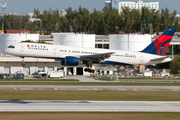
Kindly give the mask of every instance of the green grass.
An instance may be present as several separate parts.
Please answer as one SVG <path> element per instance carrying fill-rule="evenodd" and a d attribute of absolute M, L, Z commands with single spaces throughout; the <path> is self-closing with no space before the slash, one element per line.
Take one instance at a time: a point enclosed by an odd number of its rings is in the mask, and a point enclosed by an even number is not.
<path fill-rule="evenodd" d="M 159 112 L 158 113 L 152 112 L 143 112 L 145 113 L 137 112 L 125 112 L 127 113 L 119 112 L 114 112 L 110 113 L 104 112 L 63 112 L 65 113 L 61 112 L 0 112 L 0 118 L 3 120 L 179 120 L 180 118 L 180 113 L 174 112 L 176 113 L 169 112 L 165 113 Z"/>
<path fill-rule="evenodd" d="M 156 79 L 141 79 L 135 78 L 137 79 L 121 79 L 118 81 L 112 81 L 94 82 L 79 82 L 79 80 L 73 79 L 0 79 L 0 85 L 94 85 L 98 85 L 115 86 L 120 85 L 137 86 L 135 85 L 142 86 L 179 86 L 180 84 L 180 80 L 176 80 Z"/>
<path fill-rule="evenodd" d="M 51 82 L 43 81 L 17 81 L 18 82 L 12 81 L 6 81 L 8 82 L 4 81 L 0 81 L 0 85 L 80 85 L 85 86 L 87 85 L 94 86 L 98 85 L 113 86 L 125 85 L 130 86 L 180 86 L 180 82 L 173 82 L 167 83 L 169 82 L 160 83 L 156 83 L 144 82 L 146 83 L 140 82 L 132 82 L 134 81 L 130 82 L 87 82 L 65 81 L 49 81 Z"/>
<path fill-rule="evenodd" d="M 78 81 L 80 80 L 72 79 L 0 79 L 0 81 Z"/>
<path fill-rule="evenodd" d="M 131 79 L 145 80 L 168 80 L 166 79 L 171 80 L 180 80 L 180 78 L 156 78 L 150 77 L 152 78 L 146 77 L 118 77 L 119 80 L 124 79 L 128 79 L 133 80 Z M 116 75 L 115 77 L 111 76 L 113 77 L 105 76 L 100 77 L 98 78 L 103 80 L 104 78 L 104 80 L 114 78 L 116 78 Z"/>
<path fill-rule="evenodd" d="M 35 90 L 22 90 L 24 91 L 19 90 L 15 91 L 16 90 L 1 90 L 0 93 L 0 100 L 93 100 L 112 101 L 180 101 L 180 92 L 173 92 L 175 91 L 170 92 L 164 91 L 166 92 L 151 92 L 133 91 L 119 91 L 121 92 L 117 91 L 64 91 L 42 90 L 37 91 Z"/>
<path fill-rule="evenodd" d="M 180 84 L 180 80 L 168 79 L 161 79 L 138 78 L 124 78 L 117 81 L 106 81 L 108 80 L 101 82 L 79 82 L 79 80 L 73 79 L 0 79 L 0 85 L 94 85 L 104 85 L 111 86 L 124 85 L 137 86 L 135 85 L 142 86 L 175 86 L 179 86 Z"/>

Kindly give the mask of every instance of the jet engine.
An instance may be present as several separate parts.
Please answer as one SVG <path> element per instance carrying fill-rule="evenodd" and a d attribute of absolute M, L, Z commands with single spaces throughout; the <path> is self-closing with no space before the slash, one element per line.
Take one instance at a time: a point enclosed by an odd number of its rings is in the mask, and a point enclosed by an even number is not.
<path fill-rule="evenodd" d="M 79 58 L 71 56 L 66 56 L 65 59 L 61 60 L 61 64 L 63 65 L 70 66 L 76 66 L 80 63 L 82 62 L 79 60 Z"/>

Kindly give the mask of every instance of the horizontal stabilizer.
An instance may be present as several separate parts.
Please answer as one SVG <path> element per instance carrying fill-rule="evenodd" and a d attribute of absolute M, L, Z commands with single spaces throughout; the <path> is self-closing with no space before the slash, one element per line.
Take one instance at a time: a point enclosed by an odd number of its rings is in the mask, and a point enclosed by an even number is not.
<path fill-rule="evenodd" d="M 174 59 L 173 58 L 172 56 L 168 57 L 169 56 L 166 56 L 162 57 L 149 60 L 151 61 L 162 61 L 168 58 Z"/>

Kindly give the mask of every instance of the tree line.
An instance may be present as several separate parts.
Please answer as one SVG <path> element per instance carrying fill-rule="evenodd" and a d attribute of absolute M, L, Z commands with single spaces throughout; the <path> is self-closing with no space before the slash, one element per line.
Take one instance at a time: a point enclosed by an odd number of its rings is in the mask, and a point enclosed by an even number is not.
<path fill-rule="evenodd" d="M 0 22 L 5 24 L 1 24 L 0 27 L 4 26 L 4 30 L 11 29 L 24 29 L 29 30 L 33 33 L 36 31 L 40 31 L 41 35 L 42 33 L 46 34 L 50 34 L 54 32 L 68 32 L 81 33 L 94 34 L 101 35 L 116 34 L 120 31 L 141 31 L 141 27 L 142 21 L 148 17 L 149 15 L 149 21 L 153 26 L 153 32 L 157 32 L 156 33 L 165 31 L 168 28 L 173 28 L 178 30 L 176 31 L 180 31 L 179 18 L 175 17 L 177 13 L 175 10 L 172 14 L 167 8 L 161 10 L 161 14 L 158 13 L 160 12 L 153 9 L 149 10 L 149 9 L 144 7 L 140 10 L 135 9 L 131 10 L 131 9 L 126 7 L 121 10 L 123 11 L 119 14 L 118 10 L 105 7 L 104 7 L 102 11 L 98 11 L 95 9 L 90 13 L 88 9 L 80 7 L 76 10 L 72 10 L 71 6 L 67 9 L 66 10 L 66 15 L 62 17 L 59 13 L 59 10 L 44 10 L 42 14 L 38 9 L 34 9 L 34 14 L 33 18 L 39 18 L 42 20 L 40 21 L 29 22 L 29 17 L 28 15 L 21 17 L 13 15 L 4 15 L 6 16 L 0 18 Z M 149 33 L 149 27 L 148 27 L 144 29 L 145 33 Z"/>

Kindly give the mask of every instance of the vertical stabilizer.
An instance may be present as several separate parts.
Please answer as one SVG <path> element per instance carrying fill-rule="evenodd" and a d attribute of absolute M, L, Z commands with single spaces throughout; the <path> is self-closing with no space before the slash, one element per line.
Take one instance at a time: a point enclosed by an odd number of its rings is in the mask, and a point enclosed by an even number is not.
<path fill-rule="evenodd" d="M 141 52 L 152 54 L 164 56 L 165 53 L 173 37 L 175 32 L 176 32 L 176 29 L 168 29 L 154 41 L 142 51 Z"/>

